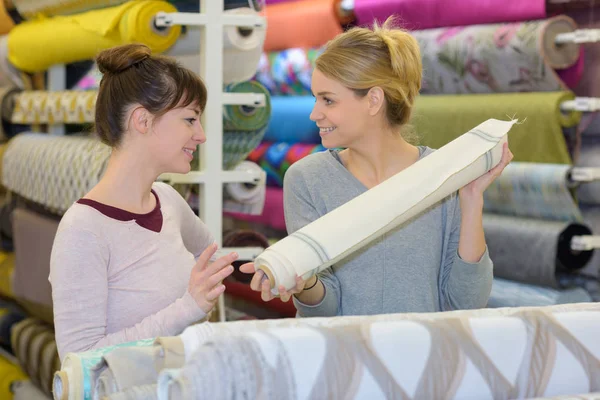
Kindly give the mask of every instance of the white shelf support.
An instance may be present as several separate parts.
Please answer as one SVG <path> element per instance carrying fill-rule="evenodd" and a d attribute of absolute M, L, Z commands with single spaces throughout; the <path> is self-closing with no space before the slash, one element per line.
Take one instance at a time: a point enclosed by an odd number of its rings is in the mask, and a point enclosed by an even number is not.
<path fill-rule="evenodd" d="M 158 28 L 174 26 L 175 25 L 198 26 L 206 26 L 212 18 L 209 14 L 203 12 L 199 14 L 197 13 L 189 13 L 181 12 L 171 13 L 159 12 L 155 17 L 154 23 Z M 223 14 L 220 17 L 222 25 L 229 26 L 252 27 L 258 28 L 265 27 L 266 25 L 265 19 L 259 16 L 247 15 L 231 15 Z M 220 13 L 222 14 L 222 9 Z"/>
<path fill-rule="evenodd" d="M 562 33 L 558 34 L 555 38 L 555 43 L 557 44 L 576 43 L 574 44 L 594 43 L 600 41 L 600 29 L 579 29 L 572 32 Z"/>
<path fill-rule="evenodd" d="M 588 167 L 573 167 L 570 172 L 570 179 L 575 182 L 590 182 L 600 180 L 600 168 Z"/>
<path fill-rule="evenodd" d="M 49 68 L 47 74 L 48 72 L 47 81 L 48 79 L 47 88 L 48 91 L 62 91 L 66 90 L 66 66 L 63 64 L 56 64 Z M 65 124 L 53 124 L 48 126 L 49 132 L 47 132 L 51 135 L 65 135 Z"/>
<path fill-rule="evenodd" d="M 600 236 L 596 235 L 583 235 L 581 236 L 574 236 L 571 240 L 571 249 L 578 251 L 588 251 L 600 248 Z"/>
<path fill-rule="evenodd" d="M 569 100 L 562 102 L 560 106 L 561 110 L 565 111 L 569 111 L 590 112 L 600 111 L 600 98 L 590 97 L 578 97 L 573 100 Z"/>

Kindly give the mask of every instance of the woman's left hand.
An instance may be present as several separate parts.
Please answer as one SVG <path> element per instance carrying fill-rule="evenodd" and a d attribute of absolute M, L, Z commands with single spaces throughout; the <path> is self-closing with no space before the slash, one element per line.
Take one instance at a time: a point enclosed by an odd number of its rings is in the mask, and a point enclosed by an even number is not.
<path fill-rule="evenodd" d="M 508 143 L 504 143 L 502 158 L 499 164 L 483 175 L 461 188 L 459 192 L 461 197 L 476 198 L 482 197 L 483 193 L 498 176 L 500 176 L 505 167 L 510 163 L 513 158 L 513 155 L 508 146 Z"/>

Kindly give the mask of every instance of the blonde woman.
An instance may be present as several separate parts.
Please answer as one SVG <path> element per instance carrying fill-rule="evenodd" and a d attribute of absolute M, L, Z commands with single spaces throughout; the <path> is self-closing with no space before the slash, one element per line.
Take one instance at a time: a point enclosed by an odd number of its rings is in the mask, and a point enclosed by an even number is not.
<path fill-rule="evenodd" d="M 430 148 L 411 144 L 407 128 L 414 102 L 421 88 L 422 66 L 418 43 L 409 33 L 392 27 L 394 19 L 389 19 L 381 26 L 376 25 L 372 28 L 353 28 L 332 40 L 318 59 L 312 78 L 312 89 L 316 102 L 310 117 L 318 125 L 323 145 L 330 150 L 308 156 L 293 165 L 286 173 L 284 183 L 285 216 L 288 233 L 294 232 L 403 170 L 434 151 Z M 489 256 L 482 226 L 483 192 L 513 158 L 507 146 L 499 165 L 401 227 L 384 235 L 341 262 L 305 281 L 298 277 L 296 287 L 288 291 L 280 286 L 278 295 L 284 302 L 292 298 L 300 317 L 362 315 L 407 312 L 428 312 L 485 307 L 491 290 L 493 275 L 493 263 Z M 250 284 L 255 291 L 261 291 L 263 300 L 271 300 L 270 284 L 262 272 L 258 270 Z M 242 269 L 246 272 L 255 272 L 249 264 Z"/>

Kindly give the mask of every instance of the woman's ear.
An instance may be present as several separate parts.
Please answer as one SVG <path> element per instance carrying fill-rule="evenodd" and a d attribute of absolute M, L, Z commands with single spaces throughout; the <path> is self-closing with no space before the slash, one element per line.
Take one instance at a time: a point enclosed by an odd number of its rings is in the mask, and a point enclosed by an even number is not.
<path fill-rule="evenodd" d="M 133 111 L 131 115 L 131 122 L 135 131 L 144 134 L 148 132 L 150 128 L 151 124 L 151 115 L 145 108 L 141 107 L 136 107 Z"/>
<path fill-rule="evenodd" d="M 371 88 L 367 94 L 368 103 L 369 109 L 369 115 L 373 116 L 377 115 L 383 108 L 385 100 L 385 93 L 381 88 L 376 86 L 376 87 Z"/>

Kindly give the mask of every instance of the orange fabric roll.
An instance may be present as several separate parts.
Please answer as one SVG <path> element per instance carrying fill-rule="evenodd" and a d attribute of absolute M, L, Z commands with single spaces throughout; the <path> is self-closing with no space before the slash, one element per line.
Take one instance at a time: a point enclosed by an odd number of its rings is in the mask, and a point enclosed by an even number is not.
<path fill-rule="evenodd" d="M 0 35 L 3 35 L 8 33 L 15 25 L 15 24 L 8 12 L 6 8 L 6 5 L 4 1 L 0 0 Z"/>
<path fill-rule="evenodd" d="M 277 51 L 295 47 L 306 48 L 319 48 L 334 37 L 343 32 L 338 14 L 339 0 L 303 0 L 298 1 L 279 3 L 268 6 L 260 13 L 267 18 L 267 26 L 266 39 L 264 45 L 264 52 Z"/>

